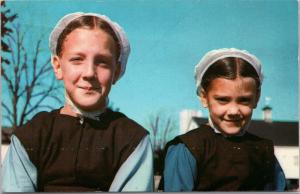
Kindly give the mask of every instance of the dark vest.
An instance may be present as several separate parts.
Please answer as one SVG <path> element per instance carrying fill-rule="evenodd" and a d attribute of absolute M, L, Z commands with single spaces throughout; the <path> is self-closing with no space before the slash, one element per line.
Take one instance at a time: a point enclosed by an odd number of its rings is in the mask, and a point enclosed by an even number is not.
<path fill-rule="evenodd" d="M 195 184 L 194 190 L 201 191 L 238 191 L 263 190 L 265 184 L 274 178 L 274 154 L 272 141 L 260 138 L 247 132 L 243 136 L 225 137 L 220 134 L 215 133 L 212 128 L 206 125 L 203 125 L 198 128 L 176 138 L 170 144 L 184 143 L 197 161 L 197 180 Z"/>
<path fill-rule="evenodd" d="M 44 112 L 38 113 L 30 122 L 14 131 L 16 135 L 26 150 L 32 163 L 36 166 L 38 174 L 38 186 L 37 191 L 94 191 L 98 190 L 107 192 L 118 170 L 123 163 L 133 151 L 147 133 L 145 129 L 125 116 L 124 114 L 108 110 L 100 116 L 100 121 L 85 118 L 82 124 L 79 118 L 60 114 L 58 110 L 50 112 Z"/>

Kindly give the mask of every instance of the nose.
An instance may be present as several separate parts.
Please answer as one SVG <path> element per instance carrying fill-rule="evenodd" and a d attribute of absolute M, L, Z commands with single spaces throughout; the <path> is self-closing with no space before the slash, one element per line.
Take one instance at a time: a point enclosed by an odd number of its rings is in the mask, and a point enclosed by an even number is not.
<path fill-rule="evenodd" d="M 228 116 L 233 117 L 239 117 L 240 115 L 240 109 L 238 105 L 234 103 L 232 104 L 228 107 L 228 108 L 227 112 Z"/>
<path fill-rule="evenodd" d="M 93 63 L 91 62 L 89 62 L 84 69 L 84 71 L 83 78 L 86 79 L 93 79 L 95 76 L 95 67 Z"/>

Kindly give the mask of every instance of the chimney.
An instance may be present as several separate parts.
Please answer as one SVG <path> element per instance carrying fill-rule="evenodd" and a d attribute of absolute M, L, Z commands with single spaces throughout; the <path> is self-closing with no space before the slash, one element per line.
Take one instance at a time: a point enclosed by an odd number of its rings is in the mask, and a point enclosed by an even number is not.
<path fill-rule="evenodd" d="M 265 105 L 262 109 L 263 113 L 262 117 L 263 115 L 263 120 L 268 123 L 271 123 L 272 121 L 272 108 L 273 107 L 269 106 L 271 99 L 271 97 L 267 96 L 265 98 Z"/>
<path fill-rule="evenodd" d="M 263 120 L 266 122 L 271 123 L 272 121 L 272 108 L 270 106 L 266 105 L 262 110 L 263 110 Z"/>

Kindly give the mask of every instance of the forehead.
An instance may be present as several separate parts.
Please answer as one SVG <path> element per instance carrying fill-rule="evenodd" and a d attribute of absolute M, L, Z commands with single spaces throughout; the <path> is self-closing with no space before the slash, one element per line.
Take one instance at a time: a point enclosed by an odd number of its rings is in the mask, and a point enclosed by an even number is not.
<path fill-rule="evenodd" d="M 243 95 L 252 95 L 257 93 L 257 88 L 256 83 L 254 79 L 250 77 L 237 77 L 236 79 L 230 80 L 232 79 L 220 78 L 213 79 L 208 88 L 208 93 L 212 93 L 213 94 L 230 96 Z"/>
<path fill-rule="evenodd" d="M 114 50 L 115 46 L 115 42 L 111 35 L 106 32 L 105 31 L 98 28 L 91 29 L 85 28 L 78 28 L 74 30 L 69 34 L 67 36 L 63 43 L 63 51 L 67 49 L 68 50 L 73 50 L 85 48 L 91 48 L 98 47 L 102 49 Z"/>

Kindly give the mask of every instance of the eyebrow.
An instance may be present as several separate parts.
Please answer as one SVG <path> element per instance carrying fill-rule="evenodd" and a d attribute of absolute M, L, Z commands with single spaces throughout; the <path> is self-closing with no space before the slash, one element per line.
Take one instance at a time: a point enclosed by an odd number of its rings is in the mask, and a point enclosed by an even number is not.
<path fill-rule="evenodd" d="M 108 52 L 106 53 L 102 53 L 96 54 L 96 56 L 105 57 L 112 57 L 113 55 Z M 84 52 L 78 51 L 72 51 L 74 52 L 70 52 L 70 54 L 77 55 L 85 56 L 86 54 Z"/>
<path fill-rule="evenodd" d="M 213 95 L 214 98 L 218 98 L 222 97 L 222 98 L 226 97 L 230 97 L 231 96 L 223 95 Z"/>
<path fill-rule="evenodd" d="M 96 55 L 95 58 L 96 62 L 98 60 L 103 60 L 104 58 L 105 61 L 109 61 L 110 62 L 114 60 L 113 55 L 108 55 L 98 54 L 100 55 Z"/>
<path fill-rule="evenodd" d="M 96 60 L 103 59 L 107 60 L 111 60 L 113 59 L 113 55 L 108 53 L 103 53 L 105 54 L 96 54 L 95 57 Z M 86 55 L 85 53 L 79 52 L 74 52 L 69 54 L 73 55 L 77 55 L 83 57 L 87 56 Z"/>
<path fill-rule="evenodd" d="M 212 96 L 215 98 L 231 98 L 231 96 L 225 95 L 220 95 L 216 94 Z M 236 97 L 240 98 L 250 98 L 254 96 L 254 95 L 252 92 L 251 94 L 247 94 L 239 96 Z"/>

